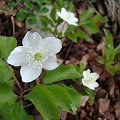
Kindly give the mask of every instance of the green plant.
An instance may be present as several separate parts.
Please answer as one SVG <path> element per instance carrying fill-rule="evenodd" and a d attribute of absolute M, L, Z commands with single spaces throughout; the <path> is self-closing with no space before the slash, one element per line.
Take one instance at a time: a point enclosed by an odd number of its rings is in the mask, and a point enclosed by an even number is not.
<path fill-rule="evenodd" d="M 110 32 L 104 29 L 105 37 L 104 36 L 105 45 L 104 50 L 105 56 L 99 56 L 98 58 L 98 62 L 100 62 L 100 63 L 105 65 L 105 67 L 110 74 L 113 75 L 114 75 L 117 70 L 119 70 L 119 65 L 115 65 L 114 59 L 115 61 L 115 57 L 119 52 L 120 54 L 120 45 L 118 45 L 115 49 L 113 43 L 113 38 Z"/>

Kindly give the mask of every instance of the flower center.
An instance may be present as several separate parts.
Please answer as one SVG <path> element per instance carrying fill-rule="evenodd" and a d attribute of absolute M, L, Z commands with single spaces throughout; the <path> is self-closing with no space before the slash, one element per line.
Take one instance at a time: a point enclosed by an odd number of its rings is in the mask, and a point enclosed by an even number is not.
<path fill-rule="evenodd" d="M 90 76 L 87 81 L 87 83 L 91 83 L 93 80 L 92 76 L 91 78 Z"/>
<path fill-rule="evenodd" d="M 28 64 L 34 66 L 32 67 L 41 69 L 42 65 L 42 63 L 46 61 L 48 57 L 49 53 L 49 51 L 44 49 L 45 50 L 34 49 L 32 50 L 27 51 L 27 54 Z"/>
<path fill-rule="evenodd" d="M 37 61 L 41 60 L 42 56 L 40 53 L 41 52 L 36 52 L 34 55 L 34 59 Z"/>

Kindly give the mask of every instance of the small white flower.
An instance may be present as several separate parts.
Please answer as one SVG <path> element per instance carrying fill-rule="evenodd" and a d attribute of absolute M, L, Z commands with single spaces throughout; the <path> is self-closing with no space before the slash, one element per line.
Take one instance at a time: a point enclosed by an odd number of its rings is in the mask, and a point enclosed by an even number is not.
<path fill-rule="evenodd" d="M 57 63 L 57 59 L 55 54 L 59 52 L 62 47 L 61 41 L 58 39 L 54 37 L 49 37 L 42 39 L 42 38 L 37 32 L 31 33 L 30 31 L 26 33 L 25 37 L 24 37 L 22 42 L 23 46 L 19 46 L 14 49 L 9 56 L 7 60 L 8 63 L 14 66 L 21 66 L 20 72 L 22 79 L 23 82 L 30 82 L 36 79 L 41 74 L 42 68 L 47 69 L 45 70 L 50 70 L 54 69 L 60 65 Z"/>
<path fill-rule="evenodd" d="M 73 13 L 68 11 L 68 13 L 64 7 L 63 9 L 62 7 L 61 12 L 57 12 L 57 15 L 60 17 L 69 24 L 76 26 L 77 26 L 77 23 L 75 23 L 79 21 L 78 20 Z"/>
<path fill-rule="evenodd" d="M 82 82 L 84 86 L 86 86 L 91 89 L 93 90 L 97 87 L 99 86 L 97 82 L 95 81 L 99 78 L 99 74 L 95 73 L 97 72 L 90 73 L 90 70 L 89 69 L 85 71 L 84 70 L 83 75 Z"/>

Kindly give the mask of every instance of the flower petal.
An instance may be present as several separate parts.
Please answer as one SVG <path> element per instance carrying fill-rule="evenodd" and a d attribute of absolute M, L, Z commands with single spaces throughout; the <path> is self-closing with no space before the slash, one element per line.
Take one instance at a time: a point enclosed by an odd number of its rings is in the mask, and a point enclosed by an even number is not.
<path fill-rule="evenodd" d="M 84 78 L 88 78 L 90 74 L 90 69 L 87 69 L 87 70 L 83 72 L 83 76 Z"/>
<path fill-rule="evenodd" d="M 66 21 L 66 19 L 68 15 L 68 14 L 65 8 L 63 8 L 62 7 L 61 12 L 57 12 L 57 15 L 62 18 L 62 19 Z"/>
<path fill-rule="evenodd" d="M 99 77 L 99 74 L 98 74 L 94 72 L 95 73 L 91 73 L 91 76 L 95 82 Z"/>
<path fill-rule="evenodd" d="M 24 65 L 26 66 L 22 66 L 20 70 L 21 78 L 22 76 L 22 81 L 26 83 L 31 82 L 37 78 L 38 78 L 41 73 L 42 69 L 42 67 L 40 68 L 35 68 L 31 65 Z"/>
<path fill-rule="evenodd" d="M 38 34 L 40 33 L 35 32 L 31 33 L 33 32 L 28 31 L 24 37 L 22 42 L 23 46 L 27 46 L 35 48 L 39 47 L 40 44 L 41 46 L 42 41 L 42 37 Z"/>
<path fill-rule="evenodd" d="M 57 59 L 55 54 L 54 56 L 49 56 L 47 60 L 42 64 L 44 69 L 48 70 L 52 70 L 58 67 L 60 65 L 57 63 Z"/>
<path fill-rule="evenodd" d="M 50 52 L 51 54 L 55 54 L 59 52 L 61 50 L 62 46 L 61 40 L 57 38 L 53 37 L 46 37 L 48 38 L 44 38 L 43 41 L 45 45 Z"/>
<path fill-rule="evenodd" d="M 21 46 L 17 47 L 12 51 L 7 60 L 8 63 L 14 66 L 22 66 L 26 64 L 27 62 L 27 56 L 26 58 L 27 51 L 29 48 Z"/>
<path fill-rule="evenodd" d="M 100 85 L 96 82 L 94 82 L 89 84 L 88 83 L 87 87 L 93 90 L 96 90 L 94 89 Z"/>

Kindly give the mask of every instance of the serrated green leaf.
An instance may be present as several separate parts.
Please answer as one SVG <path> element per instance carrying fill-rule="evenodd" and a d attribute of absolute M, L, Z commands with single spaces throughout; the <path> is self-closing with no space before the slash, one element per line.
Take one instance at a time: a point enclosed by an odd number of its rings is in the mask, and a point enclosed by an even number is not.
<path fill-rule="evenodd" d="M 65 110 L 65 111 L 70 112 L 71 112 L 71 97 L 68 92 L 67 90 L 62 87 L 58 85 L 51 85 L 47 87 L 49 88 L 48 89 L 52 94 L 53 96 L 56 101 L 57 105 Z"/>
<path fill-rule="evenodd" d="M 16 16 L 16 18 L 20 21 L 21 21 L 25 20 L 27 12 L 26 10 L 22 9 L 20 10 L 19 11 Z"/>
<path fill-rule="evenodd" d="M 30 100 L 34 105 L 43 118 L 45 120 L 59 120 L 60 118 L 59 108 L 57 106 L 54 98 L 49 90 L 47 90 L 45 86 L 41 85 L 38 85 L 33 88 L 33 89 L 29 94 L 25 96 L 25 98 Z"/>
<path fill-rule="evenodd" d="M 0 104 L 0 116 L 1 116 L 3 120 L 13 120 L 11 118 L 10 111 L 12 107 L 13 106 L 6 103 L 4 104 Z"/>
<path fill-rule="evenodd" d="M 67 90 L 71 97 L 72 103 L 71 104 L 71 108 L 73 112 L 73 114 L 75 114 L 81 103 L 82 97 L 83 96 L 74 89 L 74 88 L 69 86 L 69 87 L 65 85 L 62 84 L 61 86 L 62 86 Z"/>
<path fill-rule="evenodd" d="M 16 95 L 13 93 L 12 88 L 11 86 L 4 82 L 0 82 L 0 104 L 8 103 L 12 103 L 10 104 L 14 103 L 14 102 L 16 99 Z"/>
<path fill-rule="evenodd" d="M 17 103 L 13 103 L 15 104 L 13 105 L 11 110 L 10 113 L 10 114 L 12 118 L 12 120 L 33 120 L 31 116 L 26 113 L 26 111 L 25 111 L 23 106 L 22 103 L 18 102 L 15 102 Z"/>
<path fill-rule="evenodd" d="M 0 81 L 2 81 L 6 82 L 12 78 L 13 77 L 11 72 L 8 68 L 5 62 L 0 59 Z"/>
<path fill-rule="evenodd" d="M 4 36 L 0 37 L 0 50 L 4 59 L 7 60 L 8 57 L 11 52 L 17 45 L 16 39 L 13 37 L 2 37 Z"/>
<path fill-rule="evenodd" d="M 46 84 L 50 84 L 54 82 L 57 82 L 62 80 L 71 79 L 79 78 L 80 76 L 80 74 L 75 67 L 75 66 L 70 65 L 68 66 L 67 66 L 62 65 L 60 66 L 59 67 L 55 69 L 50 71 L 46 71 L 43 76 L 43 83 Z"/>

